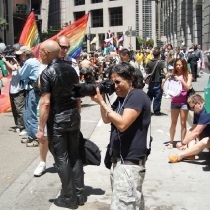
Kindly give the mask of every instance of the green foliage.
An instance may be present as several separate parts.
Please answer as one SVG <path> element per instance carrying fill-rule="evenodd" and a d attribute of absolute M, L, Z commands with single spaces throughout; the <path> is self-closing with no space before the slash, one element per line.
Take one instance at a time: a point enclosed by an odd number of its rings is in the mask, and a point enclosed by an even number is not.
<path fill-rule="evenodd" d="M 0 17 L 0 27 L 3 26 L 8 25 L 8 24 L 4 18 Z"/>
<path fill-rule="evenodd" d="M 149 44 L 146 44 L 146 39 L 138 36 L 136 38 L 136 49 L 139 50 L 142 48 L 153 47 L 154 45 L 154 41 L 151 37 L 149 40 Z"/>

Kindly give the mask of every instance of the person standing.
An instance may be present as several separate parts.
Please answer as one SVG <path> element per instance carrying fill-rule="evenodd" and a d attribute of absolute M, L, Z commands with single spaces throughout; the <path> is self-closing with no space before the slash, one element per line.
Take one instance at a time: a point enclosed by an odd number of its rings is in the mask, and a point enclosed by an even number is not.
<path fill-rule="evenodd" d="M 168 44 L 167 46 L 168 54 L 167 52 L 166 66 L 168 71 L 171 72 L 172 72 L 172 71 L 174 67 L 174 53 L 173 48 L 171 44 Z"/>
<path fill-rule="evenodd" d="M 149 97 L 152 104 L 152 100 L 153 102 L 153 109 L 154 115 L 158 116 L 165 115 L 159 111 L 161 111 L 161 110 L 162 92 L 163 94 L 161 85 L 162 83 L 162 76 L 161 78 L 162 73 L 167 74 L 167 71 L 164 64 L 160 59 L 160 50 L 156 48 L 153 50 L 153 54 L 154 58 L 148 62 L 146 69 L 146 73 L 148 74 L 152 73 L 153 70 L 157 62 L 157 65 L 154 72 L 152 81 L 149 85 L 147 94 Z"/>
<path fill-rule="evenodd" d="M 187 63 L 191 64 L 190 65 L 191 72 L 193 77 L 193 82 L 196 82 L 197 80 L 197 75 L 198 77 L 197 72 L 197 63 L 199 59 L 197 55 L 193 53 L 195 52 L 194 51 L 193 49 L 189 49 L 188 52 L 188 56 Z"/>
<path fill-rule="evenodd" d="M 38 120 L 36 115 L 38 103 L 40 98 L 40 94 L 36 93 L 34 87 L 33 89 L 33 84 L 37 81 L 38 77 L 38 72 L 40 64 L 40 62 L 35 58 L 34 57 L 32 52 L 30 48 L 26 46 L 22 46 L 19 51 L 16 51 L 16 54 L 19 55 L 20 61 L 24 63 L 22 67 L 21 68 L 19 63 L 17 63 L 17 65 L 21 82 L 23 85 L 23 89 L 27 92 L 25 102 L 23 116 L 25 128 L 28 136 L 28 139 L 22 139 L 21 142 L 26 144 L 27 147 L 36 147 L 38 146 L 38 142 L 36 136 L 36 135 L 38 128 Z"/>
<path fill-rule="evenodd" d="M 181 133 L 181 140 L 183 140 L 185 136 L 186 132 L 186 123 L 189 110 L 188 111 L 187 102 L 187 91 L 191 88 L 192 82 L 192 74 L 189 73 L 186 61 L 187 60 L 179 58 L 175 60 L 174 69 L 172 73 L 173 74 L 168 74 L 165 79 L 164 82 L 172 76 L 173 76 L 175 80 L 180 81 L 182 85 L 182 89 L 180 95 L 178 96 L 172 97 L 171 104 L 171 116 L 170 137 L 170 141 L 168 145 L 168 149 L 172 149 L 173 148 L 173 144 L 178 118 L 180 115 Z"/>
<path fill-rule="evenodd" d="M 101 95 L 99 89 L 96 87 L 96 95 L 91 97 L 91 99 L 100 105 L 102 118 L 105 124 L 111 123 L 111 131 L 110 142 L 113 153 L 112 161 L 113 165 L 111 171 L 112 197 L 110 209 L 113 210 L 119 209 L 128 210 L 139 209 L 144 210 L 144 202 L 142 190 L 142 186 L 144 179 L 146 168 L 145 170 L 145 165 L 147 153 L 147 132 L 151 119 L 150 102 L 148 96 L 141 90 L 137 88 L 138 84 L 138 77 L 134 68 L 128 62 L 123 62 L 114 66 L 113 65 L 110 75 L 110 79 L 115 83 L 115 91 L 118 96 L 110 108 L 106 103 L 104 94 Z"/>
<path fill-rule="evenodd" d="M 49 144 L 49 149 L 54 158 L 56 167 L 62 184 L 62 193 L 58 198 L 54 200 L 54 204 L 60 207 L 64 207 L 74 209 L 78 208 L 78 205 L 84 205 L 84 175 L 82 162 L 80 158 L 79 149 L 80 116 L 80 107 L 77 100 L 71 100 L 72 95 L 71 90 L 74 84 L 79 82 L 78 76 L 73 67 L 59 59 L 60 48 L 57 42 L 51 40 L 47 40 L 41 44 L 40 51 L 40 56 L 42 57 L 44 64 L 49 63 L 46 69 L 42 73 L 40 78 L 41 88 L 40 116 L 39 129 L 37 135 L 36 135 L 40 143 L 45 143 L 44 137 L 44 128 L 47 121 L 47 132 Z"/>

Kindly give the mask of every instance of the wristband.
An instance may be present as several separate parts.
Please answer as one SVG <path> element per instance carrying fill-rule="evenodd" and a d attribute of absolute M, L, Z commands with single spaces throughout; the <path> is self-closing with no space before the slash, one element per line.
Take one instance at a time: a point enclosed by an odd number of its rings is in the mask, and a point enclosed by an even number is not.
<path fill-rule="evenodd" d="M 107 118 L 108 116 L 108 114 L 112 112 L 112 109 L 111 108 L 107 110 L 105 114 L 106 116 Z"/>

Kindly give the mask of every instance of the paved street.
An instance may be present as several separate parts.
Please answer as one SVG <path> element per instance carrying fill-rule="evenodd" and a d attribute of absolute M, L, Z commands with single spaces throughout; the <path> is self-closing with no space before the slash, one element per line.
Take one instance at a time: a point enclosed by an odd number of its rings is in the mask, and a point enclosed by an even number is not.
<path fill-rule="evenodd" d="M 162 111 L 169 116 L 152 116 L 152 135 L 154 140 L 152 144 L 152 152 L 147 162 L 147 172 L 143 186 L 143 190 L 145 199 L 145 205 L 147 210 L 201 210 L 206 210 L 210 209 L 209 196 L 209 190 L 210 186 L 209 182 L 210 164 L 210 153 L 207 151 L 202 152 L 195 161 L 185 161 L 175 164 L 168 163 L 168 155 L 175 154 L 179 152 L 176 148 L 171 149 L 167 149 L 166 145 L 169 140 L 170 112 L 170 99 L 163 99 L 162 104 Z M 28 148 L 23 144 L 20 143 L 21 138 L 10 129 L 14 124 L 11 112 L 0 114 L 0 146 L 1 150 L 0 157 L 0 210 L 58 210 L 63 208 L 56 207 L 53 203 L 53 199 L 60 194 L 61 183 L 58 176 L 53 166 L 53 159 L 50 153 L 48 153 L 47 164 L 47 171 L 42 177 L 38 178 L 33 177 L 33 172 L 39 162 L 39 152 L 38 148 Z M 83 99 L 82 118 L 82 126 L 81 128 L 85 138 L 89 138 L 99 146 L 102 152 L 102 162 L 100 166 L 88 166 L 84 167 L 85 174 L 86 196 L 87 200 L 86 204 L 78 209 L 85 210 L 108 210 L 109 208 L 111 191 L 110 187 L 109 170 L 104 167 L 103 160 L 110 133 L 110 125 L 105 125 L 101 120 L 99 112 L 100 107 L 93 102 L 88 98 Z M 203 95 L 203 88 L 206 86 L 209 76 L 207 72 L 193 84 L 194 89 Z M 180 140 L 180 127 L 178 124 L 176 133 L 175 142 Z M 190 113 L 188 122 L 191 123 L 192 113 Z"/>

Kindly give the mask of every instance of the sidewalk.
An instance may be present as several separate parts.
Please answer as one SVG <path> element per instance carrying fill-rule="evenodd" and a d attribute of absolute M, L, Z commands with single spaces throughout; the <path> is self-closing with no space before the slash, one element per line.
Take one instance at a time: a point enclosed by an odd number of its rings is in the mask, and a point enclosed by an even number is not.
<path fill-rule="evenodd" d="M 147 170 L 143 186 L 143 190 L 145 199 L 145 204 L 146 210 L 164 209 L 177 210 L 183 209 L 198 210 L 198 209 L 207 210 L 210 208 L 210 203 L 208 203 L 209 196 L 207 192 L 209 191 L 210 185 L 207 180 L 209 179 L 210 163 L 208 160 L 210 155 L 207 151 L 198 156 L 196 161 L 185 161 L 175 164 L 170 164 L 168 161 L 168 156 L 180 152 L 175 148 L 171 149 L 167 149 L 166 145 L 169 141 L 170 113 L 170 99 L 162 99 L 162 112 L 168 114 L 168 116 L 152 116 L 152 137 L 153 135 L 152 151 L 146 164 Z M 107 210 L 109 209 L 111 194 L 111 189 L 109 175 L 109 170 L 105 168 L 103 161 L 110 134 L 110 125 L 106 125 L 100 120 L 90 138 L 93 141 L 99 146 L 102 151 L 102 161 L 100 166 L 87 166 L 84 168 L 85 174 L 85 180 L 87 199 L 85 205 L 77 208 L 83 210 L 96 210 L 100 209 Z M 193 83 L 194 89 L 200 93 L 206 85 L 208 80 L 208 75 L 206 74 L 201 78 L 199 78 L 197 83 Z M 175 143 L 180 140 L 180 123 L 178 122 L 175 138 Z M 50 210 L 54 210 L 63 209 L 52 205 Z"/>

